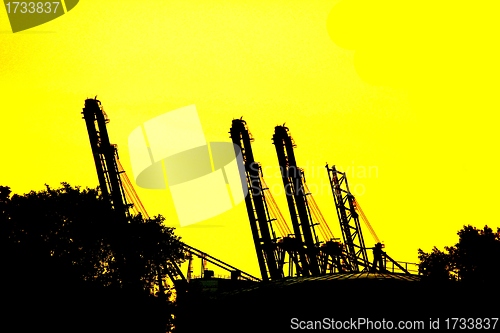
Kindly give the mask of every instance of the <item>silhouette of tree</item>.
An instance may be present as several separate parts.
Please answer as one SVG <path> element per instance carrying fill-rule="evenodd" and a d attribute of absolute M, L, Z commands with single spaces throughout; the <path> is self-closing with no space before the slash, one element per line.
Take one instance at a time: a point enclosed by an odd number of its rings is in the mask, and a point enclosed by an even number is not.
<path fill-rule="evenodd" d="M 486 226 L 482 229 L 478 229 L 469 225 L 463 227 L 457 234 L 460 240 L 453 246 L 449 247 L 445 247 L 445 251 L 440 251 L 435 246 L 430 253 L 426 253 L 420 249 L 418 250 L 420 263 L 420 272 L 427 278 L 431 280 L 441 281 L 446 280 L 457 280 L 472 284 L 487 283 L 493 283 L 500 272 L 500 227 L 495 233 L 490 227 Z"/>
<path fill-rule="evenodd" d="M 125 316 L 122 322 L 125 329 L 131 329 L 131 320 L 141 324 L 141 331 L 163 332 L 172 327 L 171 315 L 173 306 L 169 299 L 169 291 L 164 285 L 172 263 L 180 264 L 186 259 L 178 237 L 174 234 L 174 230 L 163 225 L 164 218 L 160 215 L 145 220 L 141 215 L 135 216 L 126 224 L 116 222 L 114 213 L 109 203 L 100 196 L 98 189 L 74 187 L 62 182 L 60 187 L 55 189 L 47 185 L 43 191 L 32 191 L 24 195 L 12 194 L 9 187 L 0 186 L 0 239 L 3 249 L 0 260 L 3 272 L 9 272 L 2 289 L 12 291 L 11 300 L 30 299 L 58 299 L 58 313 L 75 306 L 80 312 L 91 311 L 88 307 L 81 308 L 83 300 L 90 301 L 94 317 L 103 316 L 98 312 L 121 311 L 120 316 Z M 114 320 L 109 330 L 120 331 L 119 322 Z M 80 300 L 68 299 L 68 292 Z M 155 297 L 160 290 L 163 297 Z M 25 302 L 20 307 L 27 308 Z"/>
<path fill-rule="evenodd" d="M 419 267 L 421 274 L 430 279 L 437 281 L 441 281 L 454 280 L 455 278 L 452 261 L 450 255 L 434 247 L 430 253 L 426 253 L 419 249 L 418 251 L 420 263 Z"/>
<path fill-rule="evenodd" d="M 483 283 L 488 283 L 496 281 L 500 272 L 500 228 L 495 232 L 487 226 L 482 229 L 477 229 L 470 226 L 466 226 L 458 234 L 461 240 L 455 246 L 449 249 L 450 255 L 455 263 L 457 272 L 461 279 L 466 282 Z"/>

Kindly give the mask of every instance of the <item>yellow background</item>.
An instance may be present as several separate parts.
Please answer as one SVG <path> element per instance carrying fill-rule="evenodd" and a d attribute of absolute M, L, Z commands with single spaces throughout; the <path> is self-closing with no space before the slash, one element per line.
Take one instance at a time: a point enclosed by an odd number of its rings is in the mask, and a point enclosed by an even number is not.
<path fill-rule="evenodd" d="M 55 187 L 62 181 L 75 185 L 94 187 L 98 184 L 86 129 L 80 113 L 85 99 L 98 95 L 111 121 L 108 128 L 112 142 L 118 144 L 120 159 L 132 180 L 127 144 L 130 131 L 151 118 L 174 109 L 195 103 L 208 141 L 229 141 L 230 120 L 244 116 L 255 138 L 254 153 L 286 219 L 289 215 L 277 169 L 277 158 L 271 139 L 275 126 L 286 123 L 297 144 L 296 155 L 299 165 L 305 168 L 307 181 L 317 202 L 335 235 L 341 237 L 325 167 L 326 162 L 348 172 L 350 186 L 389 254 L 397 260 L 417 262 L 417 248 L 426 250 L 456 243 L 456 232 L 465 224 L 499 226 L 496 210 L 499 184 L 498 167 L 498 8 L 497 1 L 305 1 L 290 0 L 252 1 L 100 1 L 82 0 L 72 11 L 55 20 L 23 32 L 12 34 L 5 10 L 0 11 L 0 133 L 1 151 L 0 182 L 18 193 L 43 189 L 45 183 Z M 244 202 L 234 209 L 200 224 L 176 229 L 187 243 L 255 275 L 259 273 Z M 179 225 L 168 191 L 136 189 L 150 215 L 163 214 L 169 225 Z M 368 246 L 373 243 L 368 232 L 363 232 Z"/>

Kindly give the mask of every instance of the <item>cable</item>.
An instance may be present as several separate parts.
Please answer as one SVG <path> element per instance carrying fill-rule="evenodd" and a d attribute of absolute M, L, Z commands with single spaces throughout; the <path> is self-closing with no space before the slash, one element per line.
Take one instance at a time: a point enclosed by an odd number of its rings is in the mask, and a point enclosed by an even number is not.
<path fill-rule="evenodd" d="M 371 225 L 368 220 L 366 216 L 362 210 L 360 205 L 359 204 L 355 198 L 353 201 L 353 202 L 355 209 L 361 216 L 363 221 L 368 228 L 372 236 L 377 243 L 380 243 L 380 241 Z"/>

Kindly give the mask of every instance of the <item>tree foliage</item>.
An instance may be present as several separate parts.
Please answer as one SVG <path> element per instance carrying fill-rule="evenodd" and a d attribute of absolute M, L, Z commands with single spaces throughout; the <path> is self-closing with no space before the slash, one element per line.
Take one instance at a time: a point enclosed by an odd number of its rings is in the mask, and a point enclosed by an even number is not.
<path fill-rule="evenodd" d="M 169 292 L 165 282 L 173 263 L 180 264 L 186 258 L 179 239 L 174 233 L 174 229 L 163 226 L 164 218 L 160 215 L 147 220 L 140 215 L 132 217 L 129 223 L 118 222 L 110 205 L 100 195 L 98 189 L 74 187 L 63 182 L 59 188 L 52 188 L 46 184 L 46 189 L 39 191 L 32 191 L 24 195 L 12 194 L 9 187 L 0 186 L 0 241 L 3 247 L 2 260 L 3 271 L 8 273 L 9 279 L 4 286 L 8 284 L 15 285 L 20 294 L 27 295 L 34 291 L 63 294 L 77 290 L 96 290 L 117 293 L 123 295 L 136 295 L 142 300 L 153 297 L 154 301 L 148 300 L 140 306 L 147 308 L 152 304 L 159 304 L 164 311 L 169 311 Z M 161 326 L 163 331 L 171 324 L 169 313 L 163 313 L 165 320 Z"/>
<path fill-rule="evenodd" d="M 500 273 L 500 227 L 495 233 L 490 227 L 486 226 L 482 229 L 478 229 L 470 225 L 466 225 L 457 234 L 459 238 L 458 242 L 453 246 L 446 246 L 443 252 L 434 247 L 429 254 L 419 249 L 420 271 L 423 276 L 431 280 L 438 281 L 457 280 L 473 284 L 488 283 L 493 283 L 497 278 Z"/>

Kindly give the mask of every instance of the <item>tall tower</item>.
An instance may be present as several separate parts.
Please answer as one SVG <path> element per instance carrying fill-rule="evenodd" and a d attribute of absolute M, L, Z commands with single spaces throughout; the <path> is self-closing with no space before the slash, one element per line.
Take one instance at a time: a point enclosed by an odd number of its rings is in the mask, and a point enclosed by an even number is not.
<path fill-rule="evenodd" d="M 272 225 L 272 219 L 267 208 L 264 191 L 261 181 L 261 167 L 254 159 L 251 143 L 252 139 L 249 132 L 245 121 L 241 119 L 234 119 L 230 130 L 231 138 L 234 144 L 240 148 L 242 153 L 246 176 L 248 189 L 248 194 L 245 198 L 246 205 L 260 269 L 263 280 L 278 279 L 283 277 L 283 272 L 279 265 L 279 256 L 276 241 L 276 237 Z"/>
<path fill-rule="evenodd" d="M 320 274 L 320 268 L 318 256 L 319 241 L 315 231 L 307 201 L 304 185 L 303 170 L 298 168 L 293 150 L 295 146 L 292 138 L 289 134 L 289 128 L 282 126 L 276 126 L 273 140 L 276 150 L 289 209 L 295 236 L 295 238 L 303 244 L 304 250 L 301 256 L 302 265 L 311 275 L 315 276 Z"/>
<path fill-rule="evenodd" d="M 121 171 L 119 171 L 117 161 L 119 159 L 116 145 L 110 143 L 106 125 L 109 120 L 101 105 L 100 101 L 96 99 L 86 99 L 82 114 L 86 124 L 100 187 L 101 192 L 103 197 L 109 201 L 114 209 L 118 219 L 125 223 L 129 220 L 130 216 L 129 209 L 132 206 L 127 201 L 120 175 Z"/>
<path fill-rule="evenodd" d="M 342 232 L 344 243 L 346 244 L 350 268 L 353 272 L 359 272 L 361 267 L 367 270 L 370 266 L 365 245 L 358 214 L 355 208 L 355 200 L 349 189 L 346 174 L 337 170 L 334 165 L 330 168 L 326 166 L 328 173 L 331 187 Z"/>

